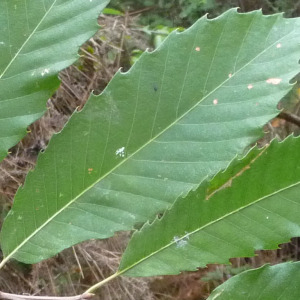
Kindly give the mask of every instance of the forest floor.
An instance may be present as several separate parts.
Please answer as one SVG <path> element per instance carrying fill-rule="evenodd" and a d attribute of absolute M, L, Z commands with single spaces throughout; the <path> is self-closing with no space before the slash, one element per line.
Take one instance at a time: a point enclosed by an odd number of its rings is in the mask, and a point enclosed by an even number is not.
<path fill-rule="evenodd" d="M 2 212 L 1 221 L 10 208 L 15 194 L 19 186 L 23 184 L 27 173 L 34 168 L 38 153 L 45 149 L 52 135 L 61 130 L 75 109 L 81 110 L 88 98 L 91 92 L 98 94 L 102 91 L 115 73 L 121 67 L 126 71 L 130 66 L 130 60 L 133 50 L 151 48 L 150 39 L 140 28 L 135 15 L 128 15 L 124 17 L 102 16 L 99 20 L 101 28 L 94 37 L 81 47 L 79 61 L 59 74 L 62 81 L 60 88 L 47 104 L 48 109 L 44 117 L 30 126 L 28 135 L 16 146 L 12 149 L 10 155 L 0 164 L 0 196 Z M 121 255 L 125 248 L 129 237 L 129 233 L 121 233 L 110 239 L 101 241 L 95 240 L 89 241 L 65 250 L 53 258 L 32 266 L 13 262 L 9 263 L 5 268 L 0 278 L 0 290 L 12 293 L 22 293 L 59 296 L 80 294 L 94 283 L 98 282 L 112 274 L 117 268 Z M 214 288 L 232 276 L 246 269 L 260 266 L 266 263 L 274 264 L 290 260 L 300 260 L 299 239 L 294 239 L 288 244 L 282 245 L 280 249 L 273 251 L 261 251 L 253 258 L 231 259 L 232 265 L 228 266 L 220 265 L 210 265 L 206 268 L 195 272 L 184 273 L 178 276 L 169 276 L 144 279 L 120 278 L 105 286 L 99 292 L 97 298 L 104 300 L 151 300 L 159 299 L 164 300 L 171 299 L 198 300 L 205 299 Z M 282 118 L 276 118 L 265 126 L 266 136 L 258 142 L 261 146 L 274 138 L 282 139 L 290 133 L 298 130 L 298 126 Z M 294 99 L 293 114 L 299 114 L 299 97 L 296 87 L 289 97 Z"/>

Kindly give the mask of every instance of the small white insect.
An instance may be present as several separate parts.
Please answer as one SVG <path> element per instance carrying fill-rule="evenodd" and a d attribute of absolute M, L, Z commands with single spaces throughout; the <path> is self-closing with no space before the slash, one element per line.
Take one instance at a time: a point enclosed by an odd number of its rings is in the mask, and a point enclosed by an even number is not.
<path fill-rule="evenodd" d="M 117 149 L 115 153 L 117 156 L 121 157 L 125 157 L 125 147 L 120 147 L 122 148 Z"/>
<path fill-rule="evenodd" d="M 173 239 L 173 240 L 176 244 L 177 249 L 178 248 L 181 248 L 187 245 L 188 244 L 189 236 L 186 236 L 182 238 L 180 238 L 177 236 L 176 235 Z"/>
<path fill-rule="evenodd" d="M 50 70 L 47 68 L 45 69 L 41 72 L 42 77 L 43 76 L 46 74 L 48 74 Z"/>

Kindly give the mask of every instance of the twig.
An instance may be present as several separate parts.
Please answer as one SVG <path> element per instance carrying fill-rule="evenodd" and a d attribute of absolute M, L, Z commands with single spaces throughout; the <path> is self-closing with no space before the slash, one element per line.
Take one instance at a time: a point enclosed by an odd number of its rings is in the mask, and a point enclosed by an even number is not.
<path fill-rule="evenodd" d="M 245 9 L 244 2 L 240 0 L 238 2 L 239 7 L 240 7 L 242 12 L 245 12 Z"/>
<path fill-rule="evenodd" d="M 208 190 L 207 193 L 206 200 L 208 200 L 218 192 L 221 190 L 232 186 L 232 182 L 238 177 L 242 175 L 246 170 L 250 169 L 252 164 L 266 151 L 269 146 L 269 144 L 267 144 L 262 150 L 262 151 L 257 154 L 257 156 L 252 159 L 249 163 L 236 173 L 231 176 L 230 179 L 220 186 L 212 190 Z"/>
<path fill-rule="evenodd" d="M 120 68 L 122 53 L 124 50 L 124 46 L 125 34 L 127 29 L 128 23 L 128 11 L 125 12 L 124 26 L 124 30 L 122 31 L 121 38 L 120 47 L 121 51 L 118 53 L 117 62 L 117 69 L 119 69 Z"/>
<path fill-rule="evenodd" d="M 16 178 L 9 173 L 9 172 L 4 169 L 6 168 L 1 168 L 1 172 L 2 170 L 5 174 L 6 175 L 10 178 L 15 182 L 19 185 L 17 186 L 21 186 L 23 184 L 18 180 L 16 179 L 18 178 Z"/>
<path fill-rule="evenodd" d="M 72 248 L 74 255 L 76 261 L 79 268 L 81 277 L 84 279 L 84 275 L 79 259 L 76 252 L 75 246 L 72 247 Z"/>
<path fill-rule="evenodd" d="M 278 116 L 278 118 L 283 119 L 300 127 L 300 117 L 296 115 L 291 113 L 281 112 Z"/>
<path fill-rule="evenodd" d="M 86 300 L 91 298 L 95 295 L 91 293 L 85 293 L 81 295 L 71 296 L 61 297 L 41 296 L 21 295 L 13 294 L 2 292 L 0 292 L 0 299 L 15 300 Z"/>
<path fill-rule="evenodd" d="M 156 6 L 150 6 L 152 7 L 148 7 L 138 10 L 129 12 L 128 14 L 129 16 L 141 14 L 141 13 L 155 9 L 159 8 Z"/>

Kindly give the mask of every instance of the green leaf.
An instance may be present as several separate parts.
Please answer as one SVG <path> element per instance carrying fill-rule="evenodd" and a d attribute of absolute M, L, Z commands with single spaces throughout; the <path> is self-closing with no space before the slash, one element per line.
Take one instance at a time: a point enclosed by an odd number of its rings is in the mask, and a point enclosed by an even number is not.
<path fill-rule="evenodd" d="M 106 8 L 103 10 L 103 14 L 109 15 L 113 15 L 124 16 L 124 13 L 118 10 L 111 8 Z"/>
<path fill-rule="evenodd" d="M 180 198 L 162 219 L 157 220 L 152 224 L 147 224 L 138 232 L 134 234 L 123 257 L 120 267 L 119 272 L 127 276 L 149 276 L 171 274 L 194 270 L 212 263 L 226 264 L 230 258 L 254 256 L 254 250 L 269 249 L 276 249 L 280 243 L 288 242 L 291 237 L 300 236 L 300 221 L 299 217 L 300 199 L 300 169 L 299 165 L 300 153 L 300 138 L 291 137 L 281 143 L 275 141 L 259 152 L 256 158 L 251 160 L 246 167 L 242 162 L 243 169 L 236 173 L 236 162 L 226 170 L 228 182 L 217 192 L 209 195 L 207 191 L 209 183 L 203 182 L 196 191 L 191 191 L 186 198 Z M 252 151 L 257 152 L 257 148 Z M 248 154 L 253 157 L 252 153 Z"/>
<path fill-rule="evenodd" d="M 58 87 L 60 82 L 57 76 L 58 72 L 72 64 L 78 57 L 77 53 L 80 45 L 93 35 L 97 31 L 98 27 L 96 20 L 100 12 L 108 2 L 107 0 L 47 0 L 43 1 L 29 0 L 0 0 L 0 134 L 0 161 L 7 155 L 8 149 L 15 145 L 26 133 L 26 127 L 42 116 L 46 109 L 46 101 Z"/>
<path fill-rule="evenodd" d="M 266 265 L 258 269 L 246 271 L 238 275 L 233 277 L 215 289 L 207 300 L 237 300 L 250 299 L 277 300 L 282 299 L 295 300 L 299 299 L 300 266 L 300 262 L 287 262 L 289 263 L 284 263 L 273 266 Z"/>
<path fill-rule="evenodd" d="M 145 52 L 128 73 L 119 72 L 100 96 L 92 96 L 83 110 L 74 114 L 62 132 L 54 137 L 44 154 L 40 155 L 35 171 L 29 174 L 24 187 L 19 189 L 12 210 L 6 219 L 2 230 L 1 241 L 5 258 L 3 264 L 12 257 L 25 262 L 32 263 L 48 257 L 73 244 L 92 238 L 106 238 L 121 230 L 129 230 L 151 218 L 171 205 L 177 197 L 198 186 L 203 179 L 226 167 L 233 157 L 262 134 L 261 127 L 265 122 L 277 114 L 276 102 L 291 89 L 289 81 L 298 71 L 300 33 L 298 29 L 299 19 L 284 19 L 282 15 L 264 16 L 258 11 L 240 15 L 233 9 L 218 18 L 210 21 L 205 16 L 184 33 L 172 32 L 159 49 L 150 54 Z M 271 84 L 269 78 L 278 78 L 278 84 Z"/>

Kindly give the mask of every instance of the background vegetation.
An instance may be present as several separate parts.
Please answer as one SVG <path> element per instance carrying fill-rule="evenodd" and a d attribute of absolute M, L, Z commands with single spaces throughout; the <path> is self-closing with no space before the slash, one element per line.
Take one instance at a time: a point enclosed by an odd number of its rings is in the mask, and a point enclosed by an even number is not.
<path fill-rule="evenodd" d="M 227 1 L 223 0 L 174 0 L 170 1 L 166 0 L 127 0 L 123 1 L 117 0 L 112 0 L 110 6 L 123 11 L 136 11 L 140 10 L 142 14 L 141 14 L 139 22 L 145 25 L 163 25 L 172 27 L 177 26 L 181 26 L 186 27 L 191 25 L 199 18 L 206 13 L 209 13 L 210 17 L 214 17 L 219 15 L 223 12 L 232 7 L 240 7 L 241 11 L 245 12 L 257 9 L 262 9 L 264 13 L 271 14 L 281 12 L 285 12 L 287 17 L 297 16 L 300 11 L 299 2 L 290 0 L 241 0 L 231 0 Z"/>
<path fill-rule="evenodd" d="M 81 48 L 81 57 L 77 64 L 60 73 L 62 85 L 55 95 L 48 101 L 48 111 L 45 116 L 30 127 L 28 136 L 12 149 L 10 155 L 0 165 L 0 185 L 2 218 L 11 206 L 13 197 L 18 187 L 23 184 L 26 174 L 34 165 L 38 153 L 45 148 L 52 134 L 60 130 L 76 107 L 83 107 L 91 91 L 101 92 L 116 71 L 121 67 L 128 69 L 144 49 L 157 47 L 169 32 L 180 25 L 182 31 L 208 11 L 210 17 L 217 16 L 229 8 L 239 6 L 243 12 L 261 8 L 267 14 L 285 11 L 287 17 L 300 16 L 300 1 L 267 0 L 239 1 L 205 0 L 128 0 L 124 1 L 112 0 L 110 7 L 116 10 L 98 19 L 102 27 L 96 35 Z M 54 258 L 33 266 L 13 262 L 8 265 L 4 276 L 0 278 L 0 289 L 8 292 L 21 293 L 63 295 L 78 294 L 92 284 L 106 277 L 117 268 L 119 258 L 127 242 L 127 234 L 122 234 L 107 241 L 91 241 L 64 251 Z M 160 277 L 149 280 L 123 278 L 119 279 L 104 287 L 99 296 L 100 299 L 205 299 L 211 290 L 230 277 L 248 268 L 257 267 L 267 262 L 274 263 L 291 260 L 300 260 L 299 239 L 295 239 L 289 244 L 283 245 L 278 251 L 262 251 L 254 258 L 232 259 L 232 266 L 209 266 L 207 269 L 175 276 Z M 268 123 L 265 128 L 266 136 L 258 142 L 262 145 L 275 137 L 281 139 L 294 131 L 298 132 L 297 117 L 300 108 L 298 88 L 296 87 L 281 106 L 286 106 L 289 117 L 284 114 Z"/>

